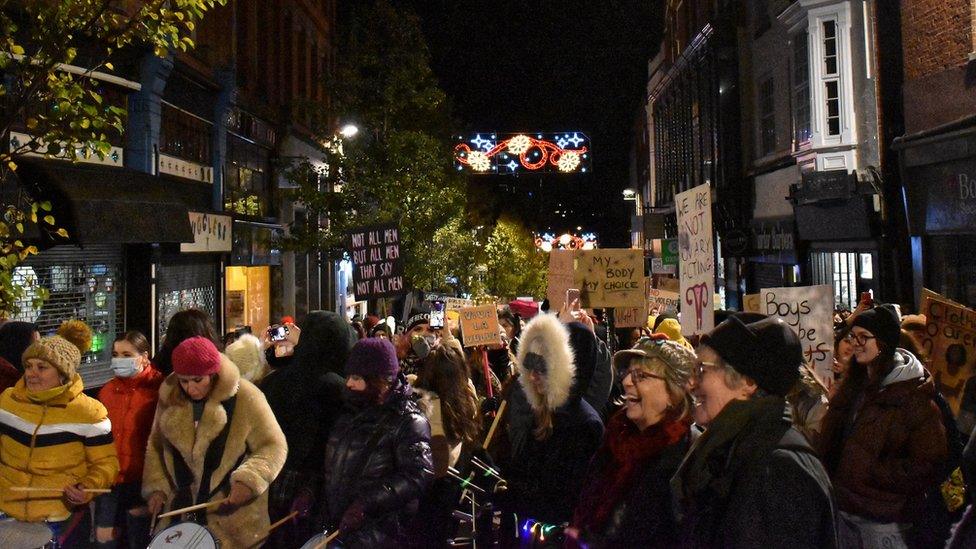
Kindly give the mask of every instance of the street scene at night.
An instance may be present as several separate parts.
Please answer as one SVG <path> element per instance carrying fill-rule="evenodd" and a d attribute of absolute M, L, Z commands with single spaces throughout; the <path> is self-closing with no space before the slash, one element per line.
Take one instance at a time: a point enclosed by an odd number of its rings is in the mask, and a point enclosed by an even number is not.
<path fill-rule="evenodd" d="M 465 2 L 442 0 L 0 0 L 0 549 L 663 548 L 976 549 L 976 0 L 596 0 Z"/>

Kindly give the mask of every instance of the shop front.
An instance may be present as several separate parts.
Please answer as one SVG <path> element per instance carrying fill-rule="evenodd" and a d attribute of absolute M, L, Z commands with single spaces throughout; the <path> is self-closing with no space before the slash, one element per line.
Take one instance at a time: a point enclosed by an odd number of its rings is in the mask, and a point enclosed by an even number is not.
<path fill-rule="evenodd" d="M 914 286 L 917 300 L 922 287 L 928 288 L 969 307 L 976 307 L 976 202 L 976 123 L 970 121 L 970 126 L 927 136 L 909 137 L 899 143 L 903 179 L 906 189 L 909 226 L 915 275 Z"/>
<path fill-rule="evenodd" d="M 224 289 L 226 294 L 225 307 L 225 331 L 248 329 L 255 334 L 261 334 L 272 324 L 278 323 L 283 314 L 281 253 L 273 243 L 280 237 L 282 229 L 279 225 L 248 222 L 235 220 L 230 265 L 226 267 Z"/>
<path fill-rule="evenodd" d="M 794 205 L 798 244 L 806 249 L 806 273 L 802 273 L 804 284 L 816 285 L 829 284 L 834 287 L 835 305 L 852 309 L 856 307 L 861 293 L 870 290 L 880 300 L 879 252 L 879 218 L 880 202 L 871 185 L 859 182 L 854 174 L 842 170 L 836 171 L 804 173 L 801 184 L 791 188 L 790 197 Z"/>
<path fill-rule="evenodd" d="M 751 221 L 750 234 L 750 247 L 748 287 L 748 293 L 756 293 L 765 288 L 797 286 L 801 281 L 797 247 L 797 240 L 795 220 L 793 216 L 757 219 Z"/>

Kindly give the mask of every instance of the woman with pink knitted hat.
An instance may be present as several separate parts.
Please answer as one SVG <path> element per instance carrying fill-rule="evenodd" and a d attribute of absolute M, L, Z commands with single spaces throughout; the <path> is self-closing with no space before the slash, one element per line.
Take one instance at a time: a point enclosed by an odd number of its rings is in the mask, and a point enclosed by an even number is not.
<path fill-rule="evenodd" d="M 172 510 L 197 504 L 222 500 L 222 504 L 182 517 L 206 526 L 220 542 L 222 547 L 253 547 L 263 543 L 269 524 L 267 488 L 281 470 L 287 455 L 285 438 L 262 392 L 242 377 L 233 362 L 219 352 L 210 338 L 196 336 L 185 340 L 172 351 L 172 372 L 161 385 L 159 403 L 149 440 L 143 476 L 142 493 L 148 503 L 151 514 L 156 515 L 166 507 Z"/>

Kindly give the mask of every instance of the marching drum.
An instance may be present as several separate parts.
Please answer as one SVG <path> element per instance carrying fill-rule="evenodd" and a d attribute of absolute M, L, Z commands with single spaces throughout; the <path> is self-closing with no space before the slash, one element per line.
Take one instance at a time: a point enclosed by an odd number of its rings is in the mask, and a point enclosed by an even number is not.
<path fill-rule="evenodd" d="M 8 517 L 0 520 L 0 547 L 7 548 L 21 548 L 40 549 L 54 546 L 51 529 L 43 522 L 24 522 Z"/>
<path fill-rule="evenodd" d="M 338 531 L 332 532 L 330 535 L 327 530 L 314 536 L 307 541 L 300 549 L 323 549 L 338 536 Z"/>
<path fill-rule="evenodd" d="M 164 529 L 154 536 L 147 549 L 219 549 L 220 543 L 206 527 L 193 522 L 180 522 L 172 525 Z"/>

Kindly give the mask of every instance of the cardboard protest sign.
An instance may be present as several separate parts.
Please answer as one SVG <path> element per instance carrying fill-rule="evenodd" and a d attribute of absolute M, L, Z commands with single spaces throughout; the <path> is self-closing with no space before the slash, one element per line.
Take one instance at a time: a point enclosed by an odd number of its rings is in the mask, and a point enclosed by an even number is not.
<path fill-rule="evenodd" d="M 715 274 L 710 185 L 707 183 L 675 195 L 675 205 L 677 214 L 678 234 L 680 295 L 682 302 L 681 322 L 683 335 L 693 335 L 706 333 L 714 327 L 713 301 Z"/>
<path fill-rule="evenodd" d="M 976 312 L 923 287 L 922 296 L 921 313 L 925 315 L 927 320 L 926 331 L 920 342 L 929 359 L 928 367 L 935 378 L 936 385 L 950 405 L 954 413 L 958 414 L 965 384 L 972 374 L 976 362 Z"/>
<path fill-rule="evenodd" d="M 743 297 L 743 312 L 754 312 L 758 313 L 761 312 L 760 301 L 760 294 L 745 294 Z"/>
<path fill-rule="evenodd" d="M 392 296 L 404 293 L 404 268 L 400 253 L 399 231 L 396 224 L 383 224 L 352 231 L 349 235 L 350 248 L 353 264 L 353 281 L 356 295 L 358 299 Z"/>
<path fill-rule="evenodd" d="M 816 286 L 762 289 L 760 293 L 760 313 L 781 318 L 797 333 L 801 343 L 804 356 L 812 371 L 825 386 L 830 387 L 834 381 L 832 372 L 834 335 L 833 328 L 833 317 L 834 307 L 833 288 L 830 284 Z"/>
<path fill-rule="evenodd" d="M 680 281 L 676 278 L 657 278 L 657 289 L 675 293 L 675 294 L 679 293 L 680 289 Z"/>
<path fill-rule="evenodd" d="M 656 309 L 658 314 L 666 312 L 676 314 L 680 309 L 680 299 L 678 293 L 664 290 L 651 288 L 648 291 L 649 308 Z"/>
<path fill-rule="evenodd" d="M 445 304 L 445 311 L 455 311 L 464 308 L 473 306 L 473 301 L 469 299 L 453 297 L 446 297 L 442 298 Z"/>
<path fill-rule="evenodd" d="M 576 265 L 574 281 L 581 294 L 581 305 L 586 308 L 601 307 L 611 308 L 616 307 L 642 307 L 645 303 L 645 283 L 643 251 L 638 249 L 598 249 L 576 251 Z"/>
<path fill-rule="evenodd" d="M 647 326 L 648 318 L 648 312 L 646 307 L 626 308 L 614 308 L 614 325 L 619 328 L 639 328 Z"/>
<path fill-rule="evenodd" d="M 549 263 L 547 297 L 551 311 L 559 311 L 563 306 L 567 290 L 574 287 L 574 266 L 575 250 L 551 250 L 549 257 Z"/>
<path fill-rule="evenodd" d="M 490 304 L 459 309 L 463 346 L 468 347 L 497 344 L 501 342 L 501 333 L 495 305 Z"/>

